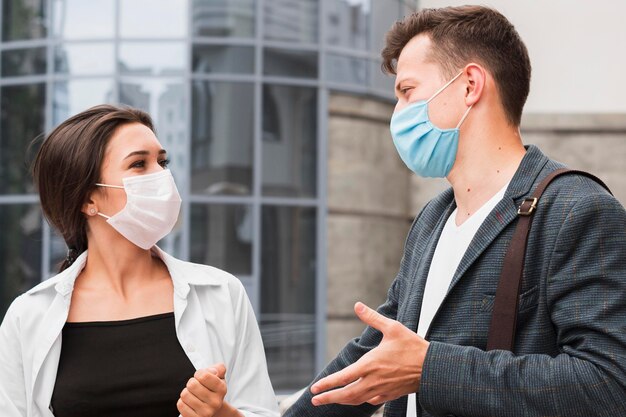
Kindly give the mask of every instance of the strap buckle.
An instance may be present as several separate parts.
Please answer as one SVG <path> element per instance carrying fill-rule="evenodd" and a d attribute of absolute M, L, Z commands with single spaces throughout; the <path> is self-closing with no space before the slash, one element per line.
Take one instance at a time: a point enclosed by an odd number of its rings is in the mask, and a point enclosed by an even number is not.
<path fill-rule="evenodd" d="M 520 205 L 517 212 L 518 215 L 526 216 L 530 216 L 537 207 L 537 203 L 538 199 L 536 198 L 525 198 L 521 204 Z"/>

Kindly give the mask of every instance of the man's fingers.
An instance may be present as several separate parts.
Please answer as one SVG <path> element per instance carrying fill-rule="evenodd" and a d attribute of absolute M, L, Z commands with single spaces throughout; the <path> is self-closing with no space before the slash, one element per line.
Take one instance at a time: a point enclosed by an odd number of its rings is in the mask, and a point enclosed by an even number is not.
<path fill-rule="evenodd" d="M 378 405 L 382 404 L 387 401 L 385 397 L 381 395 L 378 395 L 374 397 L 367 400 L 367 404 L 368 403 L 372 405 Z"/>
<path fill-rule="evenodd" d="M 357 380 L 363 376 L 365 366 L 363 362 L 358 361 L 353 364 L 336 373 L 330 375 L 318 381 L 311 387 L 311 391 L 314 395 L 324 391 L 343 386 L 345 386 Z"/>
<path fill-rule="evenodd" d="M 367 394 L 372 390 L 364 385 L 363 379 L 358 380 L 345 386 L 345 387 L 325 392 L 313 397 L 312 404 L 316 406 L 331 404 L 358 405 L 363 403 L 373 395 Z"/>
<path fill-rule="evenodd" d="M 384 333 L 388 330 L 390 326 L 394 321 L 380 314 L 376 311 L 370 308 L 361 302 L 357 302 L 354 307 L 355 312 L 361 321 L 370 326 Z"/>

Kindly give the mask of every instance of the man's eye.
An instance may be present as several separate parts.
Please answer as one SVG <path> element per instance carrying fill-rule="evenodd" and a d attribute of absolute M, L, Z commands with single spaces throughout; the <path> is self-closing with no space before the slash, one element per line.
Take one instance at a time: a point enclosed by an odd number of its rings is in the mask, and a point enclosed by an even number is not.
<path fill-rule="evenodd" d="M 413 87 L 406 87 L 408 88 L 404 88 L 400 91 L 404 94 L 405 94 L 409 91 L 413 89 Z"/>

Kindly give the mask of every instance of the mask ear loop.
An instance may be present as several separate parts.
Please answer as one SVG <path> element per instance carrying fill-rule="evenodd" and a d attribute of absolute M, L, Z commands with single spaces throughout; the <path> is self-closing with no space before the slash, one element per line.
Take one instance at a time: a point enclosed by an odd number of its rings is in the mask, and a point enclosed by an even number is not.
<path fill-rule="evenodd" d="M 429 103 L 431 101 L 444 90 L 458 78 L 463 74 L 463 71 L 460 71 L 457 75 L 450 80 L 432 95 L 426 102 L 427 103 Z"/>
<path fill-rule="evenodd" d="M 466 111 L 457 125 L 455 129 L 459 129 L 462 124 L 465 120 L 469 113 L 473 105 L 470 105 L 467 109 Z"/>
<path fill-rule="evenodd" d="M 94 184 L 97 186 L 107 187 L 111 188 L 124 189 L 124 186 L 111 185 L 99 183 Z M 111 217 L 99 212 L 99 210 L 96 214 L 108 220 L 108 219 L 112 218 Z"/>

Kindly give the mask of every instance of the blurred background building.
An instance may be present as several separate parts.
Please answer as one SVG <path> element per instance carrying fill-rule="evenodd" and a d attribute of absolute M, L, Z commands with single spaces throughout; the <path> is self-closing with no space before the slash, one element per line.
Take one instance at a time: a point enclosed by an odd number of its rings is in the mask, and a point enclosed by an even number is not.
<path fill-rule="evenodd" d="M 145 109 L 155 118 L 158 137 L 172 160 L 171 168 L 184 201 L 178 228 L 159 245 L 180 258 L 229 270 L 244 283 L 260 323 L 274 388 L 282 394 L 304 387 L 344 343 L 364 328 L 351 311 L 357 299 L 374 306 L 381 303 L 397 270 L 408 225 L 425 202 L 446 186 L 444 181 L 423 181 L 410 174 L 397 156 L 387 128 L 394 104 L 393 79 L 380 73 L 380 55 L 385 33 L 394 21 L 418 7 L 414 0 L 2 0 L 0 15 L 0 318 L 14 297 L 55 273 L 66 252 L 65 244 L 43 220 L 28 168 L 31 141 L 73 114 L 99 103 L 121 103 Z M 598 16 L 590 20 L 589 2 L 532 2 L 490 1 L 513 21 L 528 45 L 534 67 L 532 91 L 523 124 L 525 142 L 539 144 L 550 156 L 602 176 L 622 202 L 626 201 L 626 90 L 621 81 L 625 59 L 616 57 L 614 47 L 626 41 L 626 29 L 615 20 L 626 13 L 625 5 L 592 6 Z M 419 2 L 419 7 L 466 3 L 432 0 Z"/>

